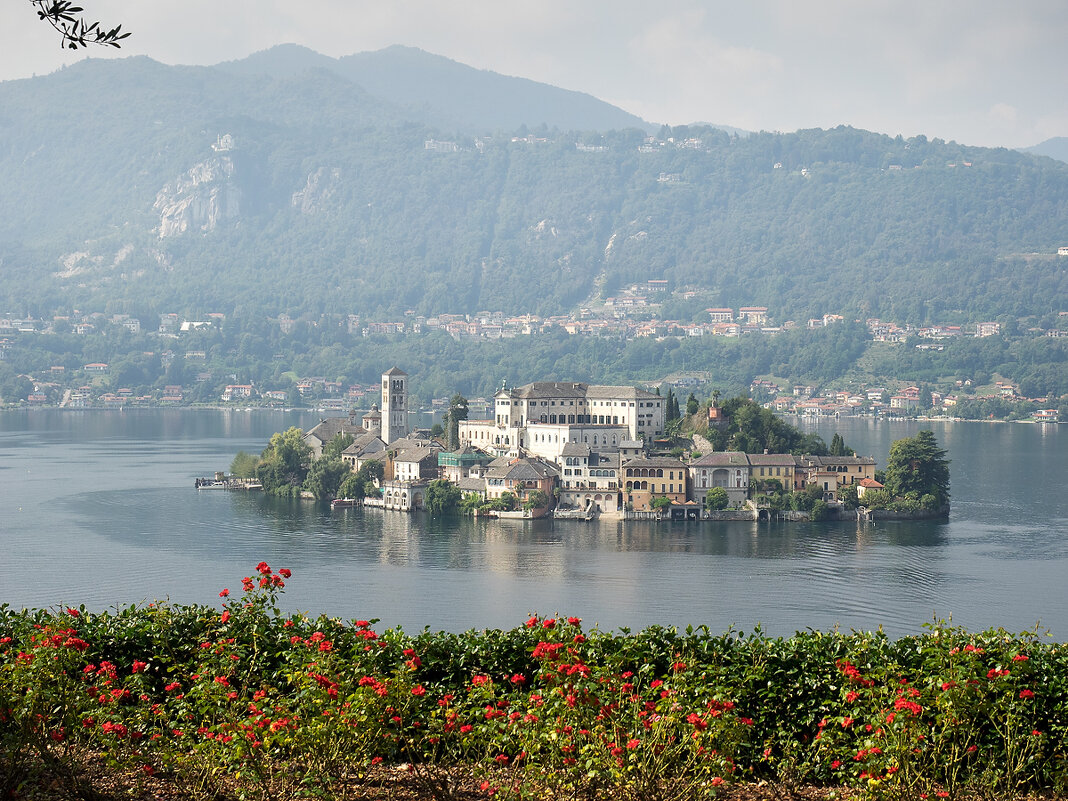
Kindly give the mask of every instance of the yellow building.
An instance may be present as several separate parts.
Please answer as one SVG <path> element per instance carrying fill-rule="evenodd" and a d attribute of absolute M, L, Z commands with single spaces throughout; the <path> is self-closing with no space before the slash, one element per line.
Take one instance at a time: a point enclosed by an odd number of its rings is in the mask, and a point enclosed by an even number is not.
<path fill-rule="evenodd" d="M 668 497 L 673 504 L 684 504 L 687 499 L 687 467 L 681 460 L 664 457 L 631 459 L 622 465 L 623 478 L 627 507 L 635 511 L 650 511 L 653 497 Z"/>

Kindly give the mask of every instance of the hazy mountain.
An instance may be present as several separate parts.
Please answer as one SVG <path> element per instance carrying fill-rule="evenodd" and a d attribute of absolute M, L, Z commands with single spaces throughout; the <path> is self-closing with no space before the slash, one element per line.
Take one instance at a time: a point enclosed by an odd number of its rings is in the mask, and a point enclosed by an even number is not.
<path fill-rule="evenodd" d="M 1054 137 L 1032 147 L 1023 149 L 1024 152 L 1047 156 L 1064 162 L 1068 162 L 1068 137 Z"/>
<path fill-rule="evenodd" d="M 255 315 L 475 311 L 559 313 L 653 277 L 695 291 L 687 315 L 711 305 L 766 305 L 774 317 L 800 319 L 829 312 L 921 321 L 956 314 L 995 316 L 1059 311 L 1068 297 L 1068 272 L 1054 254 L 1068 232 L 1068 165 L 1006 149 L 973 148 L 918 136 L 908 140 L 847 128 L 737 137 L 711 128 L 680 126 L 651 142 L 635 127 L 586 134 L 578 122 L 514 141 L 518 128 L 477 140 L 455 121 L 473 119 L 481 101 L 499 91 L 542 93 L 546 110 L 575 121 L 572 93 L 480 72 L 419 52 L 399 48 L 336 61 L 290 46 L 217 67 L 168 67 L 145 58 L 81 62 L 51 75 L 0 85 L 0 308 L 50 314 L 59 309 L 243 312 Z M 421 63 L 440 86 L 469 87 L 442 114 L 429 106 L 414 114 Z M 379 97 L 385 86 L 410 87 L 390 93 L 396 104 Z"/>
<path fill-rule="evenodd" d="M 396 45 L 380 50 L 333 59 L 296 45 L 282 45 L 254 54 L 244 60 L 218 65 L 229 71 L 285 77 L 310 69 L 327 69 L 356 83 L 373 95 L 405 109 L 411 117 L 447 130 L 454 129 L 475 133 L 491 133 L 498 129 L 512 131 L 523 126 L 567 130 L 603 130 L 633 127 L 648 129 L 651 125 L 638 117 L 586 94 L 485 70 L 478 70 L 455 61 L 414 48 Z"/>
<path fill-rule="evenodd" d="M 730 134 L 742 137 L 748 136 L 753 132 L 732 126 L 703 121 L 690 124 L 696 127 L 709 127 L 724 131 Z"/>

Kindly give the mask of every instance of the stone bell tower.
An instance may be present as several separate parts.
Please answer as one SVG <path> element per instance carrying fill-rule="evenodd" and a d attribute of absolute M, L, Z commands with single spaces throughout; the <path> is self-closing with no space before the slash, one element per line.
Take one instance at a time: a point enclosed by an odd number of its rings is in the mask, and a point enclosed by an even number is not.
<path fill-rule="evenodd" d="M 398 439 L 404 438 L 409 434 L 408 421 L 408 392 L 407 381 L 408 375 L 397 367 L 393 367 L 382 375 L 381 414 L 381 439 L 388 445 Z"/>

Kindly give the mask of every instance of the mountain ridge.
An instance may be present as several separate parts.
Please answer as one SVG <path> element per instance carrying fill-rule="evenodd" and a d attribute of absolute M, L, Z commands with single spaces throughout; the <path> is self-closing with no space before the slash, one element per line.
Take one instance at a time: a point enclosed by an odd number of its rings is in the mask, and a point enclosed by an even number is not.
<path fill-rule="evenodd" d="M 293 48 L 265 57 L 275 72 L 255 62 L 239 67 L 171 67 L 142 57 L 85 62 L 41 78 L 0 84 L 0 298 L 10 307 L 39 309 L 133 307 L 185 312 L 255 310 L 260 314 L 395 314 L 404 310 L 560 314 L 586 302 L 602 302 L 630 284 L 658 277 L 691 295 L 674 313 L 696 319 L 707 306 L 765 305 L 776 319 L 803 319 L 831 312 L 920 322 L 964 311 L 989 317 L 1045 313 L 1068 298 L 1067 263 L 1054 255 L 1068 236 L 1068 165 L 1017 151 L 972 147 L 919 136 L 906 139 L 844 127 L 734 136 L 711 127 L 679 126 L 650 135 L 636 127 L 597 131 L 517 128 L 479 137 L 457 129 L 454 116 L 383 100 L 309 51 Z M 226 169 L 213 168 L 203 192 L 166 191 L 210 160 L 228 134 Z"/>
<path fill-rule="evenodd" d="M 299 45 L 285 44 L 259 51 L 243 59 L 215 65 L 220 69 L 248 73 L 263 73 L 279 77 L 291 71 L 317 67 L 329 70 L 359 85 L 371 94 L 407 109 L 415 118 L 425 121 L 433 119 L 439 127 L 454 127 L 469 133 L 490 133 L 498 129 L 514 130 L 522 126 L 556 128 L 567 130 L 594 130 L 633 127 L 650 130 L 653 126 L 636 116 L 585 93 L 564 89 L 528 79 L 470 67 L 447 57 L 403 45 L 393 45 L 379 50 L 356 53 L 334 59 Z"/>

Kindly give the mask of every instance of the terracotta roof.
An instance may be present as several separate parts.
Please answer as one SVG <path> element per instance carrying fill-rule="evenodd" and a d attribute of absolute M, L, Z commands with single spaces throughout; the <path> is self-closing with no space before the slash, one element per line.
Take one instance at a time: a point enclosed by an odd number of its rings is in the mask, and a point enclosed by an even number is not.
<path fill-rule="evenodd" d="M 796 458 L 791 454 L 748 454 L 747 457 L 751 466 L 788 466 L 792 467 L 796 466 Z"/>
<path fill-rule="evenodd" d="M 623 465 L 624 468 L 646 468 L 651 467 L 662 468 L 666 467 L 673 468 L 681 468 L 685 470 L 686 466 L 682 461 L 678 459 L 667 457 L 653 457 L 649 458 L 637 458 L 626 461 Z"/>
<path fill-rule="evenodd" d="M 740 466 L 749 467 L 749 462 L 746 454 L 742 452 L 715 452 L 704 455 L 697 459 L 690 462 L 690 467 L 711 467 Z"/>

